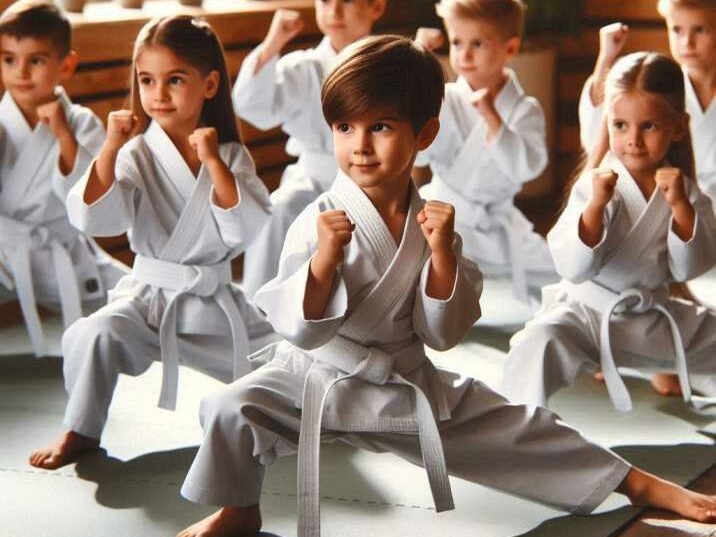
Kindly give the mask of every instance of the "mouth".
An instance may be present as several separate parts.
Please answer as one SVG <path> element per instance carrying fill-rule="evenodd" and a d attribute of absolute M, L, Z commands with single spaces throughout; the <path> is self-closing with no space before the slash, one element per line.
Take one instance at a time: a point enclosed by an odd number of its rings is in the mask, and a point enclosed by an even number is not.
<path fill-rule="evenodd" d="M 351 167 L 353 167 L 363 171 L 371 170 L 378 167 L 381 164 L 378 162 L 374 162 L 372 163 L 351 163 Z"/>
<path fill-rule="evenodd" d="M 171 108 L 156 108 L 152 109 L 152 114 L 164 115 L 173 113 L 177 109 Z"/>
<path fill-rule="evenodd" d="M 19 83 L 21 84 L 13 84 L 12 86 L 13 90 L 22 91 L 29 91 L 33 89 L 35 85 L 31 84 L 25 84 Z"/>

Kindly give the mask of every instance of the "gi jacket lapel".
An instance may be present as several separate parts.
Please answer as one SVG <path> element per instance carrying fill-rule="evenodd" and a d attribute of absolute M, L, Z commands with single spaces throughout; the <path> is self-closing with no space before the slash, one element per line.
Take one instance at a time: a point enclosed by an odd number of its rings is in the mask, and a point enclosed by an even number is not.
<path fill-rule="evenodd" d="M 712 99 L 705 111 L 702 107 L 695 90 L 686 70 L 684 70 L 686 103 L 687 110 L 690 116 L 691 120 L 692 141 L 697 154 L 706 154 L 709 148 L 716 144 L 716 99 Z M 697 161 L 697 168 L 699 164 Z"/>
<path fill-rule="evenodd" d="M 13 215 L 17 209 L 22 206 L 17 201 L 24 199 L 36 180 L 49 181 L 50 179 L 39 172 L 47 160 L 56 157 L 54 136 L 44 124 L 40 123 L 32 130 L 11 95 L 6 91 L 0 103 L 0 115 L 6 134 L 13 146 L 18 151 L 13 167 L 1 178 L 2 184 L 0 191 L 0 211 L 7 215 Z"/>
<path fill-rule="evenodd" d="M 411 184 L 409 209 L 400 245 L 397 247 L 385 223 L 372 203 L 356 184 L 340 172 L 331 190 L 356 225 L 356 230 L 366 238 L 371 246 L 371 253 L 375 256 L 381 278 L 351 314 L 341 328 L 340 333 L 346 337 L 358 341 L 370 339 L 376 327 L 385 320 L 405 296 L 411 292 L 416 280 L 415 274 L 419 274 L 430 253 L 426 242 L 416 221 L 417 213 L 421 210 L 422 203 L 417 191 Z"/>
<path fill-rule="evenodd" d="M 202 224 L 209 209 L 208 199 L 212 184 L 206 169 L 202 164 L 196 180 L 184 159 L 168 136 L 158 124 L 152 122 L 144 135 L 145 142 L 153 154 L 156 162 L 165 174 L 176 186 L 186 203 L 173 230 L 159 255 L 161 259 L 174 262 L 180 262 L 182 256 L 197 240 L 202 231 Z"/>
<path fill-rule="evenodd" d="M 631 227 L 628 233 L 615 245 L 610 257 L 606 260 L 607 264 L 616 261 L 615 266 L 625 266 L 618 260 L 625 259 L 639 259 L 645 251 L 653 247 L 654 242 L 660 239 L 664 233 L 664 226 L 668 225 L 670 209 L 659 190 L 655 188 L 649 200 L 647 201 L 633 178 L 621 162 L 610 153 L 605 159 L 605 164 L 613 168 L 619 176 L 616 187 L 631 222 Z"/>

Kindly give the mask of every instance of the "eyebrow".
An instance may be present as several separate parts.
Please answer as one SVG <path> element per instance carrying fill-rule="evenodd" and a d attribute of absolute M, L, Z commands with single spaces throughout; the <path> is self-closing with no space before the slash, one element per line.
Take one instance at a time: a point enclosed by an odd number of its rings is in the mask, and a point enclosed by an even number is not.
<path fill-rule="evenodd" d="M 51 56 L 51 52 L 47 51 L 39 51 L 37 52 L 32 52 L 28 55 L 31 56 L 36 56 L 49 57 Z M 1 49 L 0 54 L 12 55 L 16 55 L 18 54 L 14 51 L 8 50 L 2 50 Z"/>
<path fill-rule="evenodd" d="M 191 74 L 187 71 L 182 69 L 175 69 L 165 74 L 167 75 L 182 74 L 187 75 Z M 139 73 L 138 71 L 138 76 L 145 75 L 152 75 L 152 73 L 145 71 L 140 71 Z"/>

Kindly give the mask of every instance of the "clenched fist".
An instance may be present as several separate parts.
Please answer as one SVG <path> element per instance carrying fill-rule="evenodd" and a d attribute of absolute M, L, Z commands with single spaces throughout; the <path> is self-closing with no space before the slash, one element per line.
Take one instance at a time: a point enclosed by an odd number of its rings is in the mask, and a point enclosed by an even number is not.
<path fill-rule="evenodd" d="M 275 13 L 268 31 L 263 43 L 264 48 L 269 56 L 279 54 L 286 44 L 299 34 L 304 27 L 304 23 L 298 11 L 283 9 L 278 9 Z"/>
<path fill-rule="evenodd" d="M 415 42 L 427 50 L 433 51 L 441 47 L 444 43 L 444 37 L 441 30 L 434 28 L 420 27 L 416 33 Z"/>
<path fill-rule="evenodd" d="M 592 188 L 591 203 L 595 206 L 604 209 L 612 198 L 615 192 L 618 176 L 613 170 L 604 168 L 597 168 L 592 171 Z"/>
<path fill-rule="evenodd" d="M 661 192 L 664 198 L 670 207 L 681 205 L 689 202 L 684 183 L 684 178 L 681 172 L 678 168 L 669 167 L 665 167 L 657 170 L 655 177 L 656 186 Z"/>
<path fill-rule="evenodd" d="M 599 34 L 600 49 L 599 54 L 608 65 L 612 65 L 616 60 L 625 45 L 628 35 L 629 30 L 628 26 L 620 22 L 616 22 L 605 26 L 600 29 Z"/>
<path fill-rule="evenodd" d="M 352 240 L 352 233 L 355 227 L 343 210 L 330 210 L 320 214 L 317 221 L 318 241 L 316 259 L 326 266 L 335 268 L 344 258 L 344 247 Z"/>
<path fill-rule="evenodd" d="M 126 143 L 130 138 L 136 134 L 135 131 L 138 125 L 138 118 L 133 114 L 131 110 L 114 111 L 109 113 L 107 123 L 107 135 L 105 145 L 114 149 L 118 149 Z"/>
<path fill-rule="evenodd" d="M 423 208 L 417 215 L 417 221 L 421 226 L 421 230 L 433 253 L 440 255 L 446 255 L 452 253 L 452 247 L 454 240 L 454 225 L 455 211 L 452 205 L 438 201 L 428 201 Z"/>
<path fill-rule="evenodd" d="M 71 134 L 71 130 L 67 121 L 62 103 L 58 100 L 56 100 L 43 104 L 37 107 L 38 120 L 42 123 L 48 126 L 54 137 L 58 139 L 67 134 Z"/>
<path fill-rule="evenodd" d="M 188 139 L 190 145 L 196 152 L 199 159 L 203 164 L 207 164 L 213 160 L 220 160 L 219 151 L 218 135 L 215 128 L 212 127 L 196 128 Z"/>

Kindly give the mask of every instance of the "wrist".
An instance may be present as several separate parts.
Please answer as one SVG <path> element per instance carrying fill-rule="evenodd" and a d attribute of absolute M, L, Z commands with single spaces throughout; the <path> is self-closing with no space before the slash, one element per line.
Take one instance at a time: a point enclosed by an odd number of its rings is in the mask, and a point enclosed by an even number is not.
<path fill-rule="evenodd" d="M 323 254 L 320 248 L 316 253 L 311 262 L 311 271 L 317 279 L 324 279 L 333 275 L 338 267 L 339 261 L 334 257 Z"/>
<path fill-rule="evenodd" d="M 444 247 L 442 248 L 437 248 L 432 251 L 431 258 L 433 266 L 437 269 L 442 268 L 449 268 L 453 267 L 456 262 L 456 257 L 454 251 L 449 247 Z"/>

